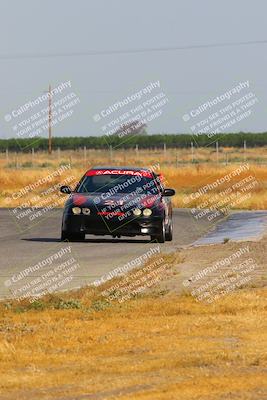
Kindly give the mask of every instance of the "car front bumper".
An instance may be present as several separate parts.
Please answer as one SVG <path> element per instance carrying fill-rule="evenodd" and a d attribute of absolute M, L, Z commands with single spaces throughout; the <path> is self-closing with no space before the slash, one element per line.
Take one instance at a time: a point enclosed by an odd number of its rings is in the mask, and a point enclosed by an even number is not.
<path fill-rule="evenodd" d="M 62 231 L 70 233 L 81 233 L 99 235 L 110 235 L 115 236 L 120 235 L 124 236 L 151 235 L 155 235 L 161 230 L 163 219 L 162 215 L 158 215 L 146 217 L 131 217 L 119 219 L 118 217 L 113 217 L 109 219 L 99 215 L 76 215 L 65 213 L 64 212 L 62 224 Z"/>

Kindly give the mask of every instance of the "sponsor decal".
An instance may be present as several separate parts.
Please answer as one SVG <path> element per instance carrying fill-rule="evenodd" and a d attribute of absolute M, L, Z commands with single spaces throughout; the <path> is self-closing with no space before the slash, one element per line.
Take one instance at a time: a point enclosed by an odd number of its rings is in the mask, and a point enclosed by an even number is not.
<path fill-rule="evenodd" d="M 124 212 L 112 211 L 101 211 L 96 214 L 101 215 L 106 215 L 119 216 L 123 216 L 125 213 Z"/>
<path fill-rule="evenodd" d="M 73 201 L 74 205 L 79 206 L 83 204 L 87 201 L 86 197 L 82 195 L 74 195 L 73 197 Z"/>
<path fill-rule="evenodd" d="M 89 170 L 88 172 L 87 170 L 86 176 L 103 175 L 126 175 L 137 176 L 141 176 L 149 178 L 153 178 L 152 174 L 150 171 L 142 170 L 137 171 L 129 170 Z"/>

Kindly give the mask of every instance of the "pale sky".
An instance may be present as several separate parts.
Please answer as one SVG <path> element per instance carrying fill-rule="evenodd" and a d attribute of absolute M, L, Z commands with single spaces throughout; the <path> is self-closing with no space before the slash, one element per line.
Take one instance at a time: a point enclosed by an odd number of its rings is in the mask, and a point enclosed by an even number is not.
<path fill-rule="evenodd" d="M 54 87 L 65 81 L 71 80 L 72 89 L 80 99 L 80 103 L 76 105 L 72 116 L 54 128 L 53 133 L 58 136 L 85 136 L 101 134 L 101 125 L 93 121 L 93 116 L 109 106 L 147 86 L 151 82 L 160 81 L 160 87 L 169 100 L 161 116 L 147 125 L 149 133 L 176 133 L 189 131 L 189 124 L 181 119 L 184 114 L 208 100 L 227 91 L 242 81 L 250 81 L 250 87 L 259 100 L 251 116 L 235 125 L 233 131 L 266 131 L 266 96 L 267 44 L 262 43 L 250 45 L 198 48 L 170 51 L 119 53 L 115 51 L 206 45 L 212 44 L 246 42 L 267 40 L 266 16 L 267 12 L 267 2 L 263 0 L 223 0 L 177 0 L 154 1 L 150 0 L 95 0 L 45 0 L 0 0 L 0 44 L 1 107 L 0 130 L 2 138 L 15 136 L 10 125 L 4 120 L 4 116 L 47 90 L 49 83 Z M 106 52 L 112 53 L 103 54 L 76 55 L 80 53 Z"/>

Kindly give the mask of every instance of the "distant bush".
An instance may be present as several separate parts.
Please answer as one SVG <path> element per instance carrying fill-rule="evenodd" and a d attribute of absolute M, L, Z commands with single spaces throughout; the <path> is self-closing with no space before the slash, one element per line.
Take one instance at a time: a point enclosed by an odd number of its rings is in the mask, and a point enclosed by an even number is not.
<path fill-rule="evenodd" d="M 71 299 L 69 300 L 64 300 L 60 299 L 58 303 L 56 304 L 54 308 L 57 309 L 80 309 L 82 306 L 80 302 L 81 301 Z"/>
<path fill-rule="evenodd" d="M 53 167 L 53 164 L 48 162 L 43 162 L 45 163 L 41 163 L 39 166 L 42 168 L 48 168 Z"/>
<path fill-rule="evenodd" d="M 33 163 L 30 161 L 28 161 L 23 163 L 22 162 L 21 167 L 26 168 L 32 168 L 33 167 Z"/>

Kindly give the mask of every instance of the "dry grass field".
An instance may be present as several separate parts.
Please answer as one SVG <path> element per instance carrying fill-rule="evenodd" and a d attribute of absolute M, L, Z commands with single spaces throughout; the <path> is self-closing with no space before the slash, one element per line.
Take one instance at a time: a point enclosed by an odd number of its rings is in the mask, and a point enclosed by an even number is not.
<path fill-rule="evenodd" d="M 0 348 L 1 367 L 0 400 L 51 400 L 119 399 L 162 400 L 170 399 L 193 400 L 263 400 L 267 398 L 266 360 L 267 331 L 266 326 L 267 294 L 263 288 L 248 288 L 239 290 L 209 305 L 198 302 L 188 294 L 176 295 L 172 292 L 167 293 L 158 287 L 121 304 L 117 302 L 107 303 L 100 295 L 101 287 L 93 288 L 89 287 L 72 292 L 55 294 L 31 304 L 6 301 L 0 304 L 1 331 Z M 180 254 L 167 256 L 171 269 L 182 261 Z M 112 281 L 105 284 L 104 288 L 110 285 Z"/>
<path fill-rule="evenodd" d="M 263 400 L 267 398 L 266 374 L 267 367 L 266 362 L 267 333 L 266 324 L 267 299 L 266 290 L 261 287 L 243 288 L 209 305 L 201 303 L 186 293 L 179 294 L 165 290 L 164 285 L 122 303 L 107 303 L 100 295 L 100 288 L 86 288 L 73 292 L 55 294 L 30 304 L 7 301 L 0 303 L 0 361 L 1 386 L 0 400 L 83 400 L 87 399 L 156 400 Z M 195 206 L 226 189 L 228 182 L 224 183 L 188 204 L 184 204 L 184 198 L 204 186 L 228 175 L 241 166 L 246 164 L 250 167 L 240 175 L 232 178 L 231 185 L 251 175 L 260 183 L 250 190 L 251 196 L 234 208 L 267 209 L 267 149 L 248 149 L 246 155 L 234 149 L 221 149 L 219 161 L 215 152 L 207 149 L 199 149 L 193 158 L 189 150 L 168 150 L 166 154 L 155 151 L 117 151 L 112 153 L 100 151 L 74 152 L 54 152 L 50 157 L 45 153 L 10 155 L 8 160 L 3 153 L 0 162 L 0 206 L 41 205 L 36 196 L 41 196 L 44 191 L 61 184 L 70 174 L 76 182 L 86 169 L 94 165 L 137 165 L 158 167 L 164 175 L 168 186 L 175 188 L 177 192 L 173 204 L 178 207 Z M 16 196 L 22 189 L 51 174 L 59 168 L 70 163 L 72 168 L 21 196 Z M 212 252 L 196 250 L 187 250 L 187 260 L 193 259 L 194 265 L 205 265 L 207 255 Z M 180 254 L 168 260 L 173 277 L 179 277 Z M 213 248 L 212 257 L 222 257 L 222 246 L 233 246 L 229 244 Z M 174 287 L 177 282 L 168 271 L 168 287 Z M 58 206 L 65 201 L 65 196 L 60 195 Z M 266 245 L 262 251 L 262 260 L 266 251 Z"/>
<path fill-rule="evenodd" d="M 215 149 L 205 148 L 195 149 L 193 156 L 190 149 L 183 149 L 179 150 L 169 149 L 165 152 L 158 150 L 115 150 L 111 152 L 102 150 L 72 151 L 54 151 L 50 156 L 44 152 L 32 154 L 15 153 L 3 154 L 0 160 L 0 206 L 5 207 L 22 205 L 42 207 L 44 203 L 31 200 L 37 195 L 41 195 L 44 191 L 61 183 L 69 176 L 73 176 L 72 185 L 79 180 L 85 170 L 95 165 L 126 165 L 150 167 L 154 167 L 156 171 L 163 173 L 167 185 L 176 189 L 176 195 L 173 200 L 174 207 L 194 207 L 205 203 L 210 197 L 227 189 L 229 185 L 236 184 L 242 179 L 252 176 L 256 184 L 247 190 L 248 196 L 230 208 L 245 209 L 267 209 L 267 198 L 266 194 L 267 182 L 267 148 L 247 149 L 246 154 L 242 150 L 226 148 L 220 150 L 217 156 Z M 195 192 L 209 183 L 213 183 L 218 179 L 225 177 L 243 165 L 248 165 L 248 169 L 241 174 L 232 178 L 230 183 L 224 183 L 188 203 L 184 201 L 185 197 Z M 39 179 L 43 179 L 64 165 L 71 166 L 66 172 L 50 181 L 38 186 L 35 190 L 29 191 L 22 196 L 17 196 L 16 193 L 30 184 L 35 184 Z M 55 206 L 59 206 L 64 203 L 65 197 L 62 195 L 57 198 Z M 237 196 L 240 191 L 240 187 L 236 187 L 233 191 Z"/>

